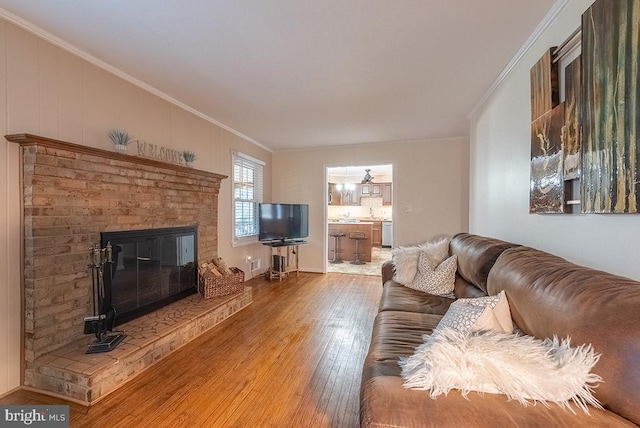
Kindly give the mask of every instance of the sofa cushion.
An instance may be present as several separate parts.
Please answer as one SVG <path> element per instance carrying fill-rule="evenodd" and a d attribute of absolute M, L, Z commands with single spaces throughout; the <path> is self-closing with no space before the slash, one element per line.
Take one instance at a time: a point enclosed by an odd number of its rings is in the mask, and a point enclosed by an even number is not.
<path fill-rule="evenodd" d="M 456 273 L 454 293 L 455 293 L 456 298 L 469 298 L 486 296 L 487 294 L 482 290 L 466 280 Z M 394 267 L 392 261 L 388 260 L 383 263 L 381 270 L 382 284 L 384 285 L 389 281 L 393 281 L 392 279 L 394 275 Z"/>
<path fill-rule="evenodd" d="M 463 233 L 459 233 L 452 238 L 449 247 L 450 255 L 458 255 L 458 275 L 469 283 L 474 285 L 487 294 L 487 277 L 493 265 L 498 257 L 503 251 L 517 245 L 496 239 Z"/>
<path fill-rule="evenodd" d="M 591 415 L 574 414 L 557 406 L 550 408 L 540 405 L 522 406 L 516 401 L 508 401 L 504 395 L 470 393 L 466 399 L 456 390 L 450 391 L 448 395 L 431 399 L 428 392 L 407 389 L 402 386 L 403 381 L 398 363 L 400 358 L 412 355 L 416 347 L 423 343 L 423 335 L 431 333 L 442 317 L 436 315 L 394 311 L 386 311 L 378 314 L 375 319 L 369 351 L 364 363 L 360 399 L 360 421 L 362 427 L 420 427 L 457 428 L 461 426 L 470 427 L 491 427 L 505 425 L 520 427 L 558 426 L 623 427 L 632 426 L 629 422 L 606 410 L 591 409 Z"/>
<path fill-rule="evenodd" d="M 513 325 L 508 302 L 505 293 L 501 291 L 498 295 L 467 299 L 459 299 L 453 302 L 439 323 L 435 331 L 439 331 L 446 328 L 451 328 L 464 333 L 476 331 L 485 331 L 490 330 L 507 333 L 513 333 Z"/>
<path fill-rule="evenodd" d="M 402 376 L 405 380 L 404 387 L 413 389 L 429 391 L 431 399 L 447 393 L 454 389 L 461 390 L 464 396 L 473 391 L 502 394 L 526 406 L 537 402 L 552 403 L 578 411 L 576 407 L 588 414 L 588 405 L 601 408 L 591 391 L 602 379 L 590 371 L 599 358 L 590 345 L 571 347 L 569 339 L 559 340 L 558 338 L 541 340 L 533 337 L 495 331 L 469 332 L 460 331 L 450 328 L 438 328 L 433 334 L 425 337 L 425 343 L 417 348 L 412 356 L 401 359 Z"/>
<path fill-rule="evenodd" d="M 392 280 L 384 284 L 379 307 L 379 311 L 391 311 L 414 312 L 424 314 L 444 315 L 454 299 L 446 297 L 438 296 L 426 293 L 406 287 Z"/>
<path fill-rule="evenodd" d="M 400 353 L 406 353 L 411 356 L 417 346 L 423 343 L 423 334 L 431 334 L 438 324 L 442 317 L 439 315 L 397 311 L 387 311 L 378 313 L 374 321 L 371 344 L 373 349 L 372 355 L 377 359 L 385 359 L 390 357 L 397 362 L 396 356 Z M 382 355 L 379 351 L 383 351 Z"/>
<path fill-rule="evenodd" d="M 595 391 L 596 398 L 606 407 L 640 425 L 640 413 L 637 408 L 640 401 L 640 282 L 576 265 L 556 256 L 527 247 L 518 247 L 505 250 L 495 264 L 488 277 L 488 289 L 491 294 L 506 290 L 514 323 L 525 333 L 542 339 L 556 335 L 560 337 L 570 336 L 573 344 L 589 343 L 602 356 L 592 371 L 602 377 L 603 381 Z"/>
<path fill-rule="evenodd" d="M 419 391 L 403 388 L 403 380 L 400 376 L 388 375 L 382 370 L 373 370 L 380 363 L 373 361 L 366 366 L 361 390 L 360 411 L 360 427 L 367 428 L 412 427 L 435 428 L 479 428 L 502 427 L 534 428 L 547 427 L 594 427 L 607 428 L 635 426 L 612 412 L 591 408 L 590 415 L 580 412 L 573 413 L 558 406 L 546 407 L 542 404 L 523 406 L 514 400 L 510 401 L 503 395 L 470 393 L 466 398 L 457 390 L 452 390 L 446 395 L 431 400 L 427 391 Z"/>
<path fill-rule="evenodd" d="M 454 293 L 456 298 L 470 298 L 483 297 L 487 295 L 484 291 L 470 283 L 461 277 L 457 273 L 456 275 L 454 287 Z"/>
<path fill-rule="evenodd" d="M 399 247 L 392 250 L 392 261 L 394 265 L 395 271 L 393 279 L 402 284 L 407 285 L 412 282 L 417 272 L 417 265 L 420 254 L 426 254 L 434 266 L 437 266 L 445 260 L 448 256 L 449 242 L 450 238 L 443 238 L 439 240 L 425 243 L 416 246 L 406 247 Z"/>
<path fill-rule="evenodd" d="M 451 256 L 438 265 L 434 264 L 428 254 L 423 252 L 419 255 L 416 275 L 411 283 L 405 285 L 406 286 L 423 292 L 440 296 L 453 297 L 457 264 L 457 256 Z"/>

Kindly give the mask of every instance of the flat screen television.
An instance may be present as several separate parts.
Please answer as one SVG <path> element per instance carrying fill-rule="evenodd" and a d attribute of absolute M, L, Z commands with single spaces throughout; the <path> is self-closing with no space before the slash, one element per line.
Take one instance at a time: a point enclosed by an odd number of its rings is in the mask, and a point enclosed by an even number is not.
<path fill-rule="evenodd" d="M 259 205 L 259 241 L 268 241 L 296 239 L 308 237 L 308 204 L 302 204 L 263 203 Z"/>

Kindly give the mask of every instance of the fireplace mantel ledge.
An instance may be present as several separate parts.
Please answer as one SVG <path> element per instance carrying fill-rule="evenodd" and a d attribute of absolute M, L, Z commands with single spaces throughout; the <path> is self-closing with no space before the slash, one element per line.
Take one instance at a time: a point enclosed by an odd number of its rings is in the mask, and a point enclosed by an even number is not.
<path fill-rule="evenodd" d="M 132 155 L 122 154 L 116 152 L 54 139 L 26 133 L 14 134 L 4 136 L 8 141 L 24 147 L 33 146 L 41 146 L 64 150 L 106 158 L 118 161 L 132 162 L 132 163 L 173 170 L 198 176 L 204 176 L 220 180 L 228 178 L 228 176 L 161 161 L 150 158 Z"/>

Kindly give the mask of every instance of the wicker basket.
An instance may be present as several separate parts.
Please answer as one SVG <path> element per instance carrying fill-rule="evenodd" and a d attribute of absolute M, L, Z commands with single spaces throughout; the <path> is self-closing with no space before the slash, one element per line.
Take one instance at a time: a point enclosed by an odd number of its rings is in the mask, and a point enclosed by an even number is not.
<path fill-rule="evenodd" d="M 232 274 L 223 275 L 220 277 L 211 277 L 205 278 L 201 275 L 199 275 L 199 291 L 205 299 L 229 295 L 243 291 L 244 287 L 244 272 L 236 267 L 231 267 Z"/>

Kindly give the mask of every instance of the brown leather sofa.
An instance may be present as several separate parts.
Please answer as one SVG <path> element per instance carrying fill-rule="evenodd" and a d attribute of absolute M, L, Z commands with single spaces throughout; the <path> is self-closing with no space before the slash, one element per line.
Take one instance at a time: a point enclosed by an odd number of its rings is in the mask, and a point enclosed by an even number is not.
<path fill-rule="evenodd" d="M 383 291 L 379 311 L 375 319 L 369 351 L 364 363 L 360 402 L 360 421 L 362 427 L 612 427 L 640 425 L 640 282 L 579 266 L 548 253 L 490 238 L 463 233 L 452 237 L 449 252 L 458 256 L 458 269 L 455 292 L 457 298 L 493 295 L 505 290 L 511 309 L 513 321 L 523 333 L 540 338 L 569 336 L 573 346 L 590 342 L 601 357 L 593 370 L 604 380 L 594 391 L 604 410 L 591 407 L 589 415 L 574 406 L 574 413 L 553 403 L 546 406 L 540 403 L 523 406 L 516 401 L 508 401 L 504 395 L 471 393 L 465 398 L 455 390 L 433 400 L 426 391 L 404 389 L 398 358 L 412 355 L 416 347 L 423 343 L 422 335 L 431 333 L 453 300 L 426 294 L 403 286 L 393 281 L 393 266 L 389 260 L 382 268 Z"/>

